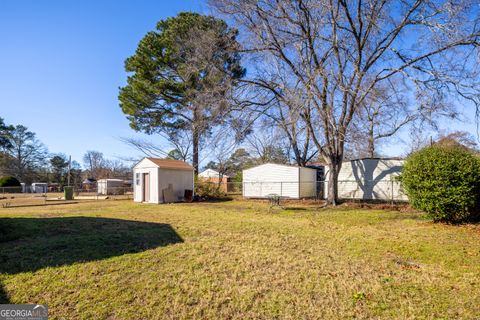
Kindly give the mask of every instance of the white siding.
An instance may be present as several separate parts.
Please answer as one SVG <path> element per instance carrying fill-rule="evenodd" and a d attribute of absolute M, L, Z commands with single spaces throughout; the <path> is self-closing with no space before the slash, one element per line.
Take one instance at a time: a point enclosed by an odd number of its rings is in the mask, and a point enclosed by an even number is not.
<path fill-rule="evenodd" d="M 143 173 L 149 173 L 150 177 L 150 199 L 149 203 L 159 203 L 159 196 L 158 183 L 155 182 L 158 181 L 158 176 L 159 168 L 154 163 L 147 159 L 143 159 L 134 167 L 133 174 L 134 198 L 134 202 L 143 202 Z M 136 178 L 138 173 L 138 179 Z"/>
<path fill-rule="evenodd" d="M 403 160 L 377 159 L 364 159 L 344 162 L 340 171 L 338 179 L 338 188 L 339 198 L 352 199 L 377 200 L 392 200 L 409 200 L 401 188 L 400 183 L 394 178 L 399 175 L 403 166 Z M 328 181 L 328 167 L 327 165 L 325 177 Z M 326 190 L 325 197 L 327 196 L 328 189 L 325 185 Z"/>
<path fill-rule="evenodd" d="M 170 169 L 164 169 L 160 168 L 158 182 L 158 186 L 160 203 L 164 202 L 163 198 L 163 194 L 162 190 L 169 187 L 170 184 L 173 189 L 174 193 L 178 200 L 182 200 L 184 196 L 184 192 L 186 189 L 193 190 L 194 186 L 194 182 L 193 171 L 182 170 Z"/>
<path fill-rule="evenodd" d="M 48 184 L 46 183 L 32 183 L 31 188 L 32 193 L 46 193 L 48 190 Z"/>
<path fill-rule="evenodd" d="M 314 169 L 283 165 L 273 164 L 265 164 L 249 169 L 243 170 L 243 196 L 249 198 L 264 198 L 272 194 L 277 194 L 285 197 L 297 199 L 305 197 L 314 197 L 316 192 L 316 170 Z"/>
<path fill-rule="evenodd" d="M 123 180 L 117 179 L 101 179 L 97 181 L 97 193 L 105 195 L 110 194 L 114 194 L 121 193 L 123 190 L 120 189 L 123 187 Z"/>
<path fill-rule="evenodd" d="M 299 168 L 291 166 L 272 164 L 264 164 L 259 166 L 244 170 L 243 171 L 243 196 L 253 198 L 264 198 L 271 194 L 277 194 L 284 197 L 299 198 Z"/>
<path fill-rule="evenodd" d="M 315 197 L 316 195 L 316 169 L 306 168 L 300 168 L 300 198 L 306 198 Z"/>
<path fill-rule="evenodd" d="M 184 198 L 184 189 L 194 190 L 194 179 L 193 170 L 185 170 L 161 168 L 151 161 L 147 159 L 142 159 L 134 168 L 133 172 L 134 200 L 136 202 L 144 202 L 143 191 L 143 173 L 149 173 L 150 177 L 150 198 L 149 203 L 164 203 L 163 194 L 163 189 L 168 188 L 170 184 L 178 201 Z"/>

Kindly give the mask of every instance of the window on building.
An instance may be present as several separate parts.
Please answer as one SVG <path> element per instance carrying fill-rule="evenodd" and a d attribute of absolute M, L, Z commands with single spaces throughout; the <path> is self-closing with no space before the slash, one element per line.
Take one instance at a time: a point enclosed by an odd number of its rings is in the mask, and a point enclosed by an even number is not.
<path fill-rule="evenodd" d="M 136 173 L 135 176 L 136 182 L 135 182 L 138 187 L 140 184 L 140 173 Z"/>

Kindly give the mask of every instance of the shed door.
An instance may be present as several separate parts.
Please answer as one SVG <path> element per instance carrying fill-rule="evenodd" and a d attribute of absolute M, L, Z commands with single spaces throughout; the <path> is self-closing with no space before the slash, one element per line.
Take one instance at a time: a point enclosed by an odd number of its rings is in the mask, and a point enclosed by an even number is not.
<path fill-rule="evenodd" d="M 143 176 L 143 201 L 145 202 L 149 202 L 150 200 L 150 177 L 149 173 L 144 173 Z"/>

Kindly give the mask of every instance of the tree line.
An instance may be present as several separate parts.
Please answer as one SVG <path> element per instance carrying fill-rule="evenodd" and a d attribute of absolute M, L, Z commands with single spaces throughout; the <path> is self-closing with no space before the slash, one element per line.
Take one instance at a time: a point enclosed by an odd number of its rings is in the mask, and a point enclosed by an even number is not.
<path fill-rule="evenodd" d="M 210 5 L 215 15 L 202 15 L 188 11 L 158 22 L 156 29 L 146 34 L 133 55 L 126 60 L 127 83 L 119 92 L 120 106 L 134 130 L 165 136 L 175 147 L 175 154 L 190 160 L 198 173 L 200 152 L 208 153 L 208 157 L 228 160 L 238 144 L 248 143 L 255 149 L 281 145 L 295 164 L 302 166 L 312 162 L 321 162 L 329 166 L 329 203 L 337 204 L 337 180 L 343 161 L 352 155 L 377 156 L 379 144 L 408 126 L 414 132 L 427 126 L 436 130 L 440 119 L 457 119 L 472 105 L 478 113 L 480 88 L 478 59 L 480 40 L 480 18 L 476 1 L 461 0 L 452 5 L 450 1 L 399 0 L 283 0 L 210 0 Z"/>
<path fill-rule="evenodd" d="M 0 176 L 11 176 L 16 178 L 21 182 L 28 184 L 35 182 L 41 182 L 54 183 L 60 186 L 67 185 L 70 180 L 70 185 L 81 186 L 83 180 L 89 178 L 95 179 L 110 178 L 116 178 L 131 179 L 131 168 L 118 160 L 114 160 L 106 159 L 102 153 L 97 151 L 87 151 L 83 158 L 84 169 L 76 160 L 71 161 L 65 154 L 59 153 L 50 153 L 45 145 L 37 138 L 35 133 L 29 130 L 26 126 L 7 124 L 3 118 L 0 118 Z"/>

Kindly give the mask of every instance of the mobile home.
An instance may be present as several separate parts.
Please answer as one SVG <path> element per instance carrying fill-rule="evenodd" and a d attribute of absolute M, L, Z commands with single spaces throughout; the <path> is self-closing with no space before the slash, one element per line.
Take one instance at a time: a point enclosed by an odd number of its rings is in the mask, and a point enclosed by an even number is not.
<path fill-rule="evenodd" d="M 383 200 L 407 201 L 408 199 L 397 178 L 400 174 L 405 160 L 393 158 L 363 158 L 343 162 L 338 178 L 338 198 L 343 199 Z M 328 181 L 329 166 L 325 166 L 325 176 Z M 328 195 L 328 188 L 325 184 L 325 199 Z"/>

